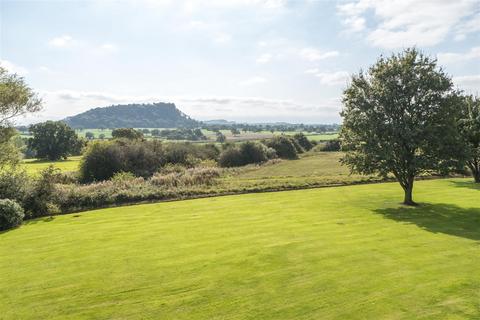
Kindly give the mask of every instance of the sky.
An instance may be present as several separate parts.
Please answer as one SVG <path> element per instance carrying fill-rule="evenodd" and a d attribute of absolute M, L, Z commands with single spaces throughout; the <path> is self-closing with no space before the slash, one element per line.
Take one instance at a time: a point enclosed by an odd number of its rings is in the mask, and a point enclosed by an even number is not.
<path fill-rule="evenodd" d="M 0 0 L 0 65 L 24 77 L 27 83 L 43 98 L 44 108 L 40 113 L 17 119 L 17 124 L 27 124 L 46 120 L 58 120 L 96 107 L 135 102 L 174 102 L 180 110 L 198 120 L 223 119 L 245 122 L 340 123 L 341 97 L 351 75 L 369 67 L 382 55 L 390 55 L 413 45 L 436 59 L 458 87 L 469 93 L 480 93 L 480 0 L 347 0 L 343 1 L 297 0 L 117 0 L 22 1 Z"/>

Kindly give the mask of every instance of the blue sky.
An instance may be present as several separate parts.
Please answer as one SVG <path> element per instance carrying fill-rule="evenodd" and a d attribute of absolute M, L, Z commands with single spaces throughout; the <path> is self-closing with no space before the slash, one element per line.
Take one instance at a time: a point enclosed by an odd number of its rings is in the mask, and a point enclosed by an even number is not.
<path fill-rule="evenodd" d="M 316 123 L 340 122 L 341 96 L 351 74 L 374 63 L 380 54 L 389 54 L 414 45 L 436 58 L 459 87 L 473 93 L 480 92 L 480 0 L 392 0 L 388 1 L 358 0 L 335 1 L 295 0 L 205 0 L 35 1 L 18 1 L 0 0 L 0 64 L 25 77 L 27 81 L 44 98 L 44 109 L 40 114 L 17 120 L 20 124 L 49 119 L 60 119 L 92 108 L 121 103 L 162 101 L 175 102 L 181 110 L 197 119 L 223 119 L 252 122 L 277 121 Z"/>

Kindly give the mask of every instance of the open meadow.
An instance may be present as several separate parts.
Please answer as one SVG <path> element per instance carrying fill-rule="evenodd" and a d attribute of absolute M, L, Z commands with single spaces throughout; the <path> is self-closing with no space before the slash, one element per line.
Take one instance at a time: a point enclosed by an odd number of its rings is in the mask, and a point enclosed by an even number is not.
<path fill-rule="evenodd" d="M 417 199 L 422 205 L 418 207 L 406 207 L 399 204 L 400 188 L 397 183 L 389 183 L 221 197 L 104 209 L 27 221 L 24 226 L 0 234 L 0 273 L 3 279 L 0 289 L 0 318 L 11 319 L 314 319 L 477 319 L 480 312 L 480 190 L 468 179 L 419 181 L 416 186 Z"/>

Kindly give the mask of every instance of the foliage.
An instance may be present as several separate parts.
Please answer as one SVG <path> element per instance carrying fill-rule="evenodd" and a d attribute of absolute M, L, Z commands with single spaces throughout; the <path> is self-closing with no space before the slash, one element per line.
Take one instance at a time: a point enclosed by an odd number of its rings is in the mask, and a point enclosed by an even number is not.
<path fill-rule="evenodd" d="M 298 133 L 293 136 L 293 137 L 298 144 L 304 149 L 302 150 L 308 151 L 312 149 L 313 145 L 303 133 Z"/>
<path fill-rule="evenodd" d="M 162 130 L 160 131 L 155 135 L 164 138 L 168 140 L 188 140 L 192 141 L 207 140 L 207 138 L 202 132 L 200 129 L 196 129 L 180 128 L 182 129 Z"/>
<path fill-rule="evenodd" d="M 4 170 L 8 167 L 12 167 L 16 166 L 19 162 L 20 158 L 20 149 L 15 144 L 15 139 L 17 136 L 16 130 L 11 127 L 0 127 L 0 170 Z"/>
<path fill-rule="evenodd" d="M 320 146 L 320 151 L 329 152 L 336 152 L 341 150 L 341 144 L 340 140 L 336 139 L 332 140 L 327 141 L 321 145 Z"/>
<path fill-rule="evenodd" d="M 274 149 L 275 150 L 278 157 L 284 159 L 294 159 L 298 158 L 298 154 L 297 149 L 292 141 L 293 139 L 290 138 L 283 135 L 279 136 L 276 136 L 266 142 L 267 146 Z"/>
<path fill-rule="evenodd" d="M 0 199 L 0 230 L 5 230 L 19 226 L 21 224 L 24 217 L 24 212 L 22 208 L 16 201 L 9 199 Z"/>
<path fill-rule="evenodd" d="M 25 82 L 23 78 L 15 74 L 9 74 L 6 69 L 0 66 L 0 170 L 14 166 L 18 163 L 20 154 L 18 149 L 14 144 L 13 140 L 16 135 L 16 131 L 12 126 L 12 120 L 16 117 L 29 113 L 40 111 L 42 105 L 42 101 L 38 96 Z"/>
<path fill-rule="evenodd" d="M 188 127 L 196 127 L 199 123 L 189 117 L 176 108 L 175 104 L 162 102 L 149 104 L 138 104 L 116 105 L 105 107 L 92 109 L 83 113 L 65 119 L 64 121 L 74 128 L 165 128 Z"/>
<path fill-rule="evenodd" d="M 9 74 L 6 69 L 0 66 L 0 128 L 10 127 L 11 123 L 11 120 L 16 117 L 28 113 L 36 112 L 40 110 L 42 106 L 42 101 L 38 96 L 25 82 L 23 78 L 15 74 Z"/>
<path fill-rule="evenodd" d="M 341 134 L 342 140 L 348 151 L 342 162 L 350 167 L 352 171 L 367 174 L 377 173 L 384 177 L 390 173 L 396 177 L 405 192 L 404 204 L 414 204 L 412 197 L 414 178 L 420 174 L 431 171 L 445 172 L 457 164 L 456 160 L 462 153 L 456 128 L 457 108 L 451 79 L 436 65 L 436 61 L 425 56 L 415 49 L 408 49 L 401 53 L 387 58 L 382 57 L 366 72 L 362 71 L 352 77 L 351 83 L 344 92 L 343 99 L 344 107 L 341 114 L 344 120 Z"/>
<path fill-rule="evenodd" d="M 465 147 L 467 153 L 466 162 L 473 176 L 476 183 L 480 183 L 480 97 L 466 96 L 461 99 L 460 104 L 462 107 L 462 116 L 459 122 L 460 131 Z"/>
<path fill-rule="evenodd" d="M 132 128 L 121 128 L 117 129 L 112 130 L 112 137 L 115 139 L 122 139 L 122 138 L 126 139 L 130 139 L 134 140 L 139 139 L 143 139 L 143 133 L 140 131 L 136 130 Z"/>
<path fill-rule="evenodd" d="M 225 143 L 227 139 L 226 138 L 226 137 L 222 132 L 218 131 L 216 133 L 216 141 L 220 143 Z"/>
<path fill-rule="evenodd" d="M 27 190 L 29 185 L 29 179 L 25 171 L 17 170 L 13 170 L 9 171 L 0 171 L 0 199 L 11 199 L 16 201 L 22 203 L 26 195 Z"/>
<path fill-rule="evenodd" d="M 236 167 L 254 163 L 261 163 L 266 161 L 271 158 L 275 158 L 276 154 L 273 150 L 269 149 L 264 145 L 257 142 L 247 141 L 242 143 L 237 146 L 232 146 L 224 150 L 220 155 L 218 162 L 221 167 Z"/>
<path fill-rule="evenodd" d="M 52 160 L 66 159 L 70 155 L 75 155 L 80 152 L 84 145 L 83 140 L 79 139 L 75 131 L 68 126 L 64 122 L 58 121 L 45 121 L 47 122 L 40 123 L 30 126 L 30 131 L 33 135 L 33 138 L 30 138 L 28 142 L 29 148 L 35 150 L 37 158 Z"/>
<path fill-rule="evenodd" d="M 28 189 L 23 203 L 28 218 L 32 218 L 44 216 L 58 213 L 58 208 L 55 203 L 55 198 L 56 192 L 55 185 L 59 180 L 60 175 L 61 177 L 60 171 L 52 166 L 50 166 L 41 172 L 40 175 L 33 180 Z"/>

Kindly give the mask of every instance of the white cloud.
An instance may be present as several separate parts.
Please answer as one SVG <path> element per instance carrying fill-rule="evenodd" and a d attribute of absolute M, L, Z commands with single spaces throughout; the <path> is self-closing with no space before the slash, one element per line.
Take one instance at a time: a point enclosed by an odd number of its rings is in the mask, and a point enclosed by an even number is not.
<path fill-rule="evenodd" d="M 479 94 L 480 92 L 480 74 L 476 74 L 478 75 L 473 75 L 459 76 L 453 77 L 453 81 L 457 86 L 458 84 L 459 88 L 464 90 L 468 93 Z"/>
<path fill-rule="evenodd" d="M 118 46 L 114 45 L 116 44 L 109 43 L 105 43 L 101 45 L 100 48 L 103 52 L 109 53 L 113 53 L 118 52 Z"/>
<path fill-rule="evenodd" d="M 262 64 L 270 62 L 273 57 L 273 55 L 268 53 L 265 53 L 261 55 L 256 59 L 256 62 Z"/>
<path fill-rule="evenodd" d="M 4 67 L 9 73 L 13 73 L 18 75 L 23 76 L 27 75 L 29 73 L 27 69 L 23 67 L 17 65 L 7 60 L 0 60 L 0 66 Z"/>
<path fill-rule="evenodd" d="M 338 5 L 337 9 L 348 31 L 353 32 L 367 31 L 367 40 L 375 46 L 392 49 L 415 45 L 424 46 L 433 46 L 443 41 L 449 34 L 454 33 L 460 38 L 479 29 L 480 20 L 477 15 L 472 15 L 478 8 L 478 0 L 437 1 L 433 0 L 357 0 L 344 4 Z M 372 28 L 368 29 L 365 23 L 365 18 L 368 13 L 373 13 L 375 20 L 379 22 Z"/>
<path fill-rule="evenodd" d="M 328 72 L 320 72 L 319 73 L 317 69 L 310 69 L 312 70 L 307 70 L 306 73 L 312 74 L 320 79 L 320 83 L 324 85 L 331 86 L 342 85 L 346 85 L 348 82 L 350 78 L 350 74 L 346 71 Z"/>
<path fill-rule="evenodd" d="M 329 58 L 338 56 L 340 52 L 336 51 L 331 51 L 323 52 L 317 49 L 313 48 L 305 48 L 301 50 L 300 49 L 299 55 L 303 58 L 310 61 L 317 61 Z"/>
<path fill-rule="evenodd" d="M 71 36 L 67 35 L 61 35 L 63 36 L 56 37 L 52 39 L 48 42 L 51 46 L 59 48 L 67 48 L 72 46 L 75 45 L 76 42 L 75 41 Z"/>
<path fill-rule="evenodd" d="M 480 47 L 473 47 L 468 51 L 464 53 L 451 53 L 453 52 L 439 53 L 437 56 L 439 62 L 442 63 L 452 63 L 461 61 L 465 62 L 472 59 L 480 59 Z"/>
<path fill-rule="evenodd" d="M 266 83 L 267 81 L 268 80 L 264 78 L 259 76 L 255 76 L 240 82 L 239 84 L 243 86 L 249 86 Z"/>

